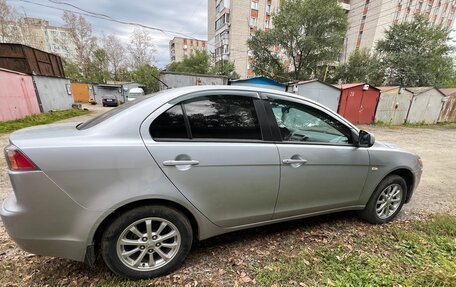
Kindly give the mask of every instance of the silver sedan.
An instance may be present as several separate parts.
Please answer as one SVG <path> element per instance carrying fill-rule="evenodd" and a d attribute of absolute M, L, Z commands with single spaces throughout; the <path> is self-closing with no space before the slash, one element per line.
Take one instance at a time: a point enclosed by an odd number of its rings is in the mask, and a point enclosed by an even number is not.
<path fill-rule="evenodd" d="M 241 229 L 345 210 L 356 210 L 363 219 L 375 224 L 386 223 L 393 219 L 410 199 L 420 180 L 422 163 L 419 157 L 396 146 L 376 141 L 373 135 L 358 129 L 336 113 L 312 101 L 287 93 L 257 88 L 218 86 L 180 88 L 163 91 L 123 105 L 89 121 L 79 124 L 59 124 L 23 129 L 12 134 L 5 154 L 14 191 L 3 203 L 0 213 L 8 234 L 24 250 L 37 254 L 69 258 L 93 265 L 99 252 L 112 271 L 127 278 L 149 278 L 169 273 L 181 264 L 189 252 L 194 241 Z"/>

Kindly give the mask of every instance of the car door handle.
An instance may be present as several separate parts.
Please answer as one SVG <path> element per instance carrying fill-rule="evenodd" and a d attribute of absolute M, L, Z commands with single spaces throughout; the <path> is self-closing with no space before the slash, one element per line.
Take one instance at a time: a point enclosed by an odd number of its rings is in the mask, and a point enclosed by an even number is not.
<path fill-rule="evenodd" d="M 307 160 L 303 159 L 284 159 L 282 162 L 285 164 L 292 164 L 303 163 L 307 163 Z"/>
<path fill-rule="evenodd" d="M 186 165 L 198 165 L 199 163 L 199 161 L 195 160 L 167 160 L 163 162 L 164 167 L 165 166 L 169 166 Z"/>

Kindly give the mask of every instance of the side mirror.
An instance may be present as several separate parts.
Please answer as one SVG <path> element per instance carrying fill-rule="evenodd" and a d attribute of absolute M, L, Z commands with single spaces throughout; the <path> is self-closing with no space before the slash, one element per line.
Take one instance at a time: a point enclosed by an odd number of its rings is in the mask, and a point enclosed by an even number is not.
<path fill-rule="evenodd" d="M 370 133 L 363 130 L 360 130 L 358 137 L 357 147 L 369 147 L 373 146 L 375 142 L 375 138 L 373 134 L 370 134 Z"/>

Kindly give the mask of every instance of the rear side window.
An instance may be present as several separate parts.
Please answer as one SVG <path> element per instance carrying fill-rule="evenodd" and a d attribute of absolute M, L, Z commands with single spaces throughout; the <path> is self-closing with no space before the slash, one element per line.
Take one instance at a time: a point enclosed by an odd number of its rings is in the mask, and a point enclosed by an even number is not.
<path fill-rule="evenodd" d="M 165 112 L 155 119 L 150 128 L 150 132 L 153 138 L 162 139 L 181 139 L 188 138 L 188 136 L 185 124 L 183 112 L 181 105 L 179 104 L 169 109 Z"/>
<path fill-rule="evenodd" d="M 150 132 L 153 138 L 157 140 L 176 139 L 220 139 L 261 140 L 262 138 L 260 127 L 254 104 L 254 98 L 241 96 L 229 95 L 212 95 L 195 98 L 172 107 L 155 119 L 150 128 Z"/>
<path fill-rule="evenodd" d="M 258 140 L 262 139 L 261 132 L 253 101 L 254 99 L 250 97 L 237 96 L 231 95 L 216 95 L 212 96 L 203 96 L 184 103 L 184 109 L 190 125 L 191 135 L 193 139 L 235 139 Z"/>

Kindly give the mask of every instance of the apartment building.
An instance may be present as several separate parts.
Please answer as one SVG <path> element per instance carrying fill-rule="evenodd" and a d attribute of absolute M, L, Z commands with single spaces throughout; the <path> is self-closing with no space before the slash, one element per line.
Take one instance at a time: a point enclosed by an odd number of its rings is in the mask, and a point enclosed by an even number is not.
<path fill-rule="evenodd" d="M 213 63 L 223 59 L 228 60 L 234 63 L 236 71 L 242 78 L 247 78 L 255 76 L 250 66 L 253 59 L 251 54 L 248 50 L 247 40 L 259 29 L 267 30 L 273 27 L 272 14 L 277 12 L 280 7 L 281 0 L 208 0 L 208 49 L 211 53 Z M 339 2 L 343 9 L 347 11 L 351 8 L 348 0 L 344 0 Z M 286 57 L 283 57 L 284 63 L 288 63 Z"/>
<path fill-rule="evenodd" d="M 7 43 L 16 43 L 28 45 L 34 48 L 58 55 L 66 59 L 73 61 L 76 59 L 76 48 L 71 34 L 71 30 L 67 28 L 49 25 L 49 22 L 45 20 L 36 18 L 25 17 L 16 22 L 12 21 L 5 23 L 1 23 L 3 27 L 15 32 L 13 33 L 9 33 L 0 38 L 1 41 Z"/>
<path fill-rule="evenodd" d="M 236 71 L 242 78 L 246 78 L 254 76 L 252 69 L 250 69 L 250 64 L 253 59 L 248 50 L 247 41 L 252 34 L 258 29 L 262 29 L 266 30 L 272 27 L 272 13 L 277 11 L 281 0 L 208 0 L 208 49 L 212 56 L 212 61 L 228 60 L 234 63 Z"/>
<path fill-rule="evenodd" d="M 451 28 L 454 24 L 456 8 L 456 0 L 350 0 L 350 10 L 348 14 L 349 28 L 346 35 L 345 46 L 341 61 L 345 62 L 353 51 L 357 48 L 361 48 L 374 49 L 377 41 L 383 39 L 385 30 L 394 24 L 412 20 L 416 14 L 420 14 L 433 23 L 439 25 L 443 25 Z"/>
<path fill-rule="evenodd" d="M 71 30 L 68 28 L 50 25 L 48 21 L 41 19 L 28 17 L 23 20 L 25 30 L 24 34 L 25 38 L 24 40 L 25 44 L 29 45 L 35 48 L 51 53 L 56 54 L 73 62 L 76 58 L 76 48 L 71 34 Z"/>
<path fill-rule="evenodd" d="M 222 59 L 233 61 L 236 71 L 243 79 L 255 76 L 250 67 L 253 57 L 248 51 L 247 40 L 257 29 L 269 29 L 273 26 L 272 14 L 278 11 L 282 0 L 208 0 L 208 49 L 212 56 L 212 61 L 216 62 Z M 345 39 L 344 47 L 340 61 L 345 62 L 353 51 L 358 48 L 374 49 L 377 41 L 383 38 L 385 30 L 395 23 L 412 20 L 416 14 L 421 14 L 433 23 L 450 27 L 454 24 L 456 8 L 456 0 L 339 0 L 339 5 L 348 13 L 348 29 Z"/>
<path fill-rule="evenodd" d="M 200 50 L 205 50 L 207 47 L 207 41 L 203 40 L 193 39 L 178 37 L 174 37 L 169 43 L 169 47 L 170 57 L 172 62 L 177 61 L 181 61 L 187 56 L 192 55 L 195 51 Z"/>

